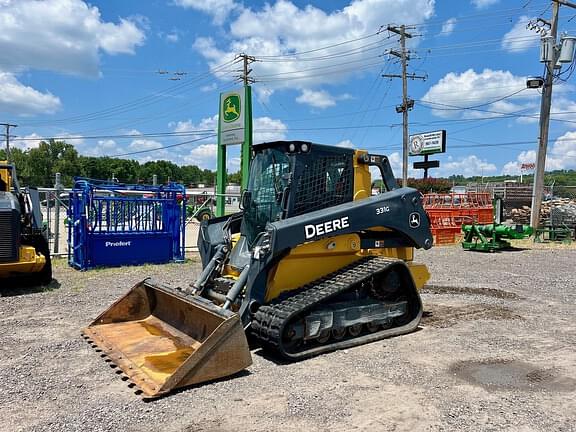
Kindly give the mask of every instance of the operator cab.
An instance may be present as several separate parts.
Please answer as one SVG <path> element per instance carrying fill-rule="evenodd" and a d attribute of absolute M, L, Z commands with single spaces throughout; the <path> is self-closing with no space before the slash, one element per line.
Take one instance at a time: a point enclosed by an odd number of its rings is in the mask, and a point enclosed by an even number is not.
<path fill-rule="evenodd" d="M 267 223 L 323 209 L 353 200 L 354 184 L 353 167 L 355 151 L 350 149 L 320 145 L 301 141 L 280 141 L 253 146 L 254 155 L 251 166 L 247 189 L 243 195 L 242 203 L 244 215 L 241 232 L 250 246 L 254 243 L 259 233 L 263 232 Z M 310 152 L 313 145 L 314 151 Z"/>

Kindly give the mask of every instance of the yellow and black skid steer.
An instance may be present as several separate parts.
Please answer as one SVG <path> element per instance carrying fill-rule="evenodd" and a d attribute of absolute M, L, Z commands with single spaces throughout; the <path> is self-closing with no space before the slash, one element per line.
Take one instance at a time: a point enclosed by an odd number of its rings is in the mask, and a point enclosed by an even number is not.
<path fill-rule="evenodd" d="M 417 328 L 423 311 L 418 291 L 429 278 L 427 267 L 413 262 L 414 248 L 431 248 L 432 240 L 428 218 L 422 206 L 420 193 L 415 188 L 398 188 L 387 157 L 363 151 L 296 141 L 281 141 L 254 145 L 247 191 L 241 197 L 242 212 L 201 222 L 198 244 L 204 270 L 197 279 L 186 289 L 169 287 L 149 279 L 140 282 L 82 331 L 84 337 L 139 387 L 145 397 L 155 397 L 180 387 L 224 377 L 237 373 L 252 363 L 246 336 L 264 349 L 289 360 L 296 360 L 411 332 Z M 372 196 L 371 168 L 380 172 L 385 192 Z"/>
<path fill-rule="evenodd" d="M 0 286 L 41 285 L 46 285 L 52 281 L 52 268 L 46 229 L 42 226 L 42 217 L 38 192 L 36 188 L 21 188 L 18 179 L 15 166 L 5 161 L 0 161 Z"/>

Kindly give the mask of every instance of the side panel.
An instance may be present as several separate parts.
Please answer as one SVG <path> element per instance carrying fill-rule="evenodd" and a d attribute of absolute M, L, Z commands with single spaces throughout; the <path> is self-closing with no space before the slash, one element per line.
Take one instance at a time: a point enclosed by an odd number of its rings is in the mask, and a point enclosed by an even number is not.
<path fill-rule="evenodd" d="M 360 250 L 360 239 L 358 235 L 352 234 L 329 238 L 300 245 L 291 250 L 269 273 L 266 294 L 266 303 L 277 297 L 282 293 L 297 288 L 354 262 L 362 257 L 357 254 Z"/>
<path fill-rule="evenodd" d="M 421 204 L 421 194 L 413 188 L 401 188 L 362 200 L 351 202 L 272 223 L 268 225 L 272 232 L 272 255 L 306 242 L 315 241 L 331 236 L 355 233 L 375 227 L 388 228 L 393 236 L 389 241 L 384 238 L 378 247 L 413 247 L 429 249 L 432 245 L 432 237 L 428 218 Z"/>
<path fill-rule="evenodd" d="M 172 257 L 170 253 L 171 249 L 172 237 L 171 233 L 121 233 L 117 234 L 99 233 L 93 233 L 88 240 L 89 248 L 91 255 L 89 262 L 89 267 L 111 266 L 134 265 L 145 263 L 164 263 L 169 261 Z"/>

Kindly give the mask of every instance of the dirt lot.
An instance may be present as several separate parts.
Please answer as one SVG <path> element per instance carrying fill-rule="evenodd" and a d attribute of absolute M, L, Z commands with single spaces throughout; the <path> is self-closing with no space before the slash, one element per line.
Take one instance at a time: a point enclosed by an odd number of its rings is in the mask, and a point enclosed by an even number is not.
<path fill-rule="evenodd" d="M 574 320 L 576 248 L 556 247 L 495 254 L 464 252 L 458 247 L 445 247 L 417 253 L 418 260 L 428 263 L 433 276 L 423 295 L 426 313 L 419 332 L 291 364 L 279 364 L 253 351 L 254 365 L 235 378 L 191 388 L 151 402 L 143 402 L 80 337 L 80 329 L 132 285 L 147 275 L 176 285 L 192 280 L 200 267 L 196 260 L 188 264 L 100 270 L 83 273 L 71 270 L 62 261 L 55 266 L 56 283 L 48 290 L 35 292 L 0 289 L 0 401 L 1 431 L 321 431 L 576 431 L 576 325 Z"/>

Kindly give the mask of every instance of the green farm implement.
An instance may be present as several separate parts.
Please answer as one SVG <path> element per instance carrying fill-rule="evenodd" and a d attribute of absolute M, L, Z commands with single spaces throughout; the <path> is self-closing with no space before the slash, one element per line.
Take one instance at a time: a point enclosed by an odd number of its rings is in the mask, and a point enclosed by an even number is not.
<path fill-rule="evenodd" d="M 462 245 L 464 249 L 476 251 L 492 252 L 500 250 L 511 249 L 512 247 L 508 240 L 527 238 L 533 234 L 533 228 L 527 225 L 507 225 L 501 223 L 502 217 L 502 202 L 500 198 L 494 199 L 494 223 L 478 225 L 480 224 L 463 225 L 462 230 L 464 234 Z"/>

